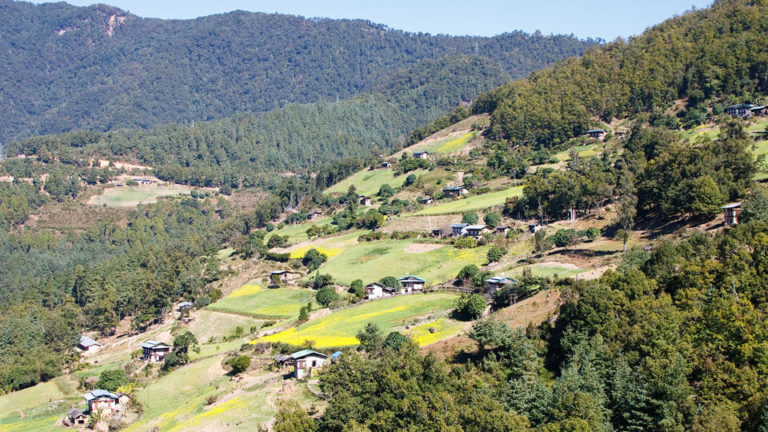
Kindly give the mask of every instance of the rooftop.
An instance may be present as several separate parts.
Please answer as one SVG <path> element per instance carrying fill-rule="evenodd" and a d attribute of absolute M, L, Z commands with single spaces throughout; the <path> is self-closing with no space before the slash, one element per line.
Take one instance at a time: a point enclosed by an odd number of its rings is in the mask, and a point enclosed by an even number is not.
<path fill-rule="evenodd" d="M 165 343 L 152 340 L 148 340 L 141 344 L 141 348 L 147 348 L 149 349 L 166 347 L 170 348 L 170 345 L 165 344 Z"/>
<path fill-rule="evenodd" d="M 119 399 L 118 395 L 115 394 L 101 389 L 96 389 L 84 395 L 84 398 L 88 401 L 98 398 L 103 397 L 108 397 L 114 399 Z"/>
<path fill-rule="evenodd" d="M 79 345 L 86 347 L 88 347 L 96 345 L 101 346 L 101 344 L 94 340 L 89 337 L 82 335 L 79 341 Z"/>
<path fill-rule="evenodd" d="M 735 203 L 730 203 L 723 206 L 720 208 L 725 209 L 737 208 L 741 207 L 742 203 L 741 202 L 737 202 Z"/>
<path fill-rule="evenodd" d="M 495 276 L 489 278 L 485 280 L 486 283 L 505 284 L 519 283 L 516 279 L 504 276 Z"/>
<path fill-rule="evenodd" d="M 400 278 L 397 280 L 401 282 L 406 281 L 413 281 L 422 282 L 422 283 L 426 282 L 425 280 L 416 276 L 412 275 L 407 275 L 405 276 Z"/>
<path fill-rule="evenodd" d="M 486 228 L 486 225 L 481 224 L 477 224 L 475 225 L 470 225 L 466 226 L 466 229 L 469 230 L 481 230 Z"/>
<path fill-rule="evenodd" d="M 319 356 L 323 358 L 327 358 L 327 356 L 321 353 L 312 350 L 306 349 L 294 353 L 289 356 L 293 359 L 299 359 L 312 355 Z"/>

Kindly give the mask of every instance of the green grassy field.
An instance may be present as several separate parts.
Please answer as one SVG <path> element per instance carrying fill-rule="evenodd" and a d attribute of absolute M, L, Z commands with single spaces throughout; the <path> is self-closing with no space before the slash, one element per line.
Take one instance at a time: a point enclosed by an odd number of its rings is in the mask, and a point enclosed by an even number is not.
<path fill-rule="evenodd" d="M 101 195 L 93 196 L 88 203 L 94 205 L 101 205 L 105 204 L 110 207 L 132 207 L 142 203 L 144 204 L 155 203 L 159 197 L 168 196 L 173 196 L 181 194 L 189 194 L 191 189 L 182 187 L 171 186 L 167 187 L 163 186 L 125 186 L 121 187 L 106 188 Z"/>
<path fill-rule="evenodd" d="M 339 283 L 349 284 L 356 279 L 362 279 L 364 283 L 374 282 L 386 276 L 400 277 L 409 274 L 417 275 L 427 280 L 427 284 L 434 284 L 454 277 L 463 266 L 470 264 L 482 265 L 486 262 L 487 247 L 471 249 L 457 249 L 450 245 L 430 244 L 422 244 L 413 239 L 407 240 L 388 240 L 360 243 L 331 258 L 319 269 L 320 273 L 332 275 Z"/>
<path fill-rule="evenodd" d="M 84 400 L 81 395 L 76 389 L 77 382 L 73 380 L 71 376 L 62 376 L 41 384 L 5 395 L 0 397 L 0 430 L 10 432 L 59 431 L 62 430 L 53 424 L 60 418 L 73 406 Z M 23 412 L 23 418 L 18 414 Z"/>
<path fill-rule="evenodd" d="M 410 153 L 421 151 L 426 151 L 430 153 L 445 154 L 455 153 L 464 151 L 468 144 L 480 134 L 476 131 L 457 134 L 452 134 L 446 137 L 432 141 L 419 143 L 406 149 Z"/>
<path fill-rule="evenodd" d="M 586 145 L 580 145 L 573 148 L 578 152 L 579 157 L 584 158 L 590 158 L 598 155 L 601 149 L 601 145 L 595 144 L 590 144 Z M 571 159 L 570 155 L 571 149 L 557 153 L 554 157 L 561 162 L 567 161 Z"/>
<path fill-rule="evenodd" d="M 287 225 L 281 229 L 272 231 L 266 235 L 264 241 L 268 241 L 271 236 L 274 235 L 288 236 L 288 243 L 294 243 L 304 241 L 309 239 L 305 231 L 313 225 L 321 226 L 330 225 L 333 219 L 329 217 L 313 221 L 309 221 L 299 224 L 291 224 Z"/>
<path fill-rule="evenodd" d="M 279 249 L 280 252 L 289 252 L 291 257 L 295 259 L 303 258 L 307 251 L 314 248 L 330 257 L 334 257 L 355 244 L 359 236 L 367 231 L 362 230 L 355 230 L 341 235 L 316 239 L 310 242 L 283 249 Z"/>
<path fill-rule="evenodd" d="M 427 207 L 415 214 L 418 215 L 428 215 L 449 214 L 462 213 L 468 211 L 476 211 L 503 204 L 509 197 L 522 196 L 523 186 L 516 186 L 511 188 L 499 191 L 490 192 L 485 194 L 458 199 Z"/>
<path fill-rule="evenodd" d="M 534 264 L 514 268 L 509 271 L 513 277 L 519 275 L 526 269 L 530 269 L 532 275 L 536 277 L 548 277 L 571 278 L 579 274 L 589 271 L 589 269 L 575 268 L 567 266 Z"/>
<path fill-rule="evenodd" d="M 397 177 L 392 169 L 378 169 L 370 170 L 366 169 L 356 173 L 349 177 L 325 190 L 325 194 L 337 193 L 342 194 L 346 193 L 351 185 L 354 185 L 358 194 L 374 197 L 383 184 L 388 184 L 394 188 L 402 186 L 408 175 L 414 174 L 418 177 L 428 171 L 422 169 L 411 172 L 406 175 L 398 175 Z"/>
<path fill-rule="evenodd" d="M 229 312 L 246 315 L 258 318 L 265 318 L 284 319 L 298 316 L 299 309 L 314 299 L 314 291 L 305 289 L 293 289 L 285 288 L 273 289 L 263 288 L 253 285 L 246 285 L 215 303 L 206 307 L 207 310 Z"/>
<path fill-rule="evenodd" d="M 301 345 L 310 339 L 317 348 L 337 347 L 357 345 L 358 341 L 355 336 L 367 323 L 371 322 L 379 326 L 386 335 L 390 331 L 422 316 L 440 314 L 452 308 L 458 295 L 445 293 L 405 295 L 384 298 L 334 312 L 326 316 L 276 334 L 263 337 L 253 342 L 282 342 Z"/>

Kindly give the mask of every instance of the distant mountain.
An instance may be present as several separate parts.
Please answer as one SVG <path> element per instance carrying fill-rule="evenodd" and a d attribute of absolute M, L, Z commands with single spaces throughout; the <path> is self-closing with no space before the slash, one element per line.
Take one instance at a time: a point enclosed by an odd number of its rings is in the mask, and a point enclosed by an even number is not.
<path fill-rule="evenodd" d="M 17 138 L 81 129 L 102 130 L 217 119 L 243 112 L 261 113 L 292 103 L 309 103 L 349 98 L 383 85 L 395 73 L 426 60 L 439 60 L 447 56 L 475 55 L 496 63 L 513 78 L 523 77 L 564 57 L 580 54 L 595 41 L 581 41 L 569 36 L 544 36 L 513 32 L 490 38 L 449 36 L 407 33 L 362 20 L 307 19 L 285 15 L 237 12 L 188 20 L 143 19 L 111 6 L 74 7 L 65 3 L 35 5 L 30 3 L 0 0 L 0 112 L 0 145 Z"/>

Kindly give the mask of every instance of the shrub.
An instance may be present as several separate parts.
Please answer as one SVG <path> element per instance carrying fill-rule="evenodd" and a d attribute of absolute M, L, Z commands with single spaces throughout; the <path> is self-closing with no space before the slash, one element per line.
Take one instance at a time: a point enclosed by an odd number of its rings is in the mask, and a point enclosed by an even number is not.
<path fill-rule="evenodd" d="M 399 291 L 401 287 L 400 282 L 395 277 L 391 276 L 387 276 L 378 281 L 384 286 L 393 288 Z"/>
<path fill-rule="evenodd" d="M 330 275 L 317 275 L 317 276 L 313 281 L 313 287 L 316 289 L 321 289 L 328 286 L 333 284 L 334 280 L 332 276 Z"/>
<path fill-rule="evenodd" d="M 454 240 L 454 246 L 458 249 L 463 249 L 474 248 L 478 246 L 477 240 L 471 237 L 462 237 Z"/>
<path fill-rule="evenodd" d="M 479 268 L 474 264 L 470 264 L 463 267 L 457 276 L 457 279 L 464 280 L 470 280 L 479 272 Z"/>
<path fill-rule="evenodd" d="M 464 294 L 457 300 L 455 309 L 454 310 L 454 315 L 457 319 L 466 320 L 473 320 L 481 317 L 487 306 L 485 299 L 481 295 L 477 294 L 468 295 Z"/>
<path fill-rule="evenodd" d="M 484 222 L 489 226 L 494 227 L 498 226 L 501 220 L 501 216 L 496 212 L 493 212 L 486 214 L 484 218 Z"/>
<path fill-rule="evenodd" d="M 250 357 L 245 355 L 241 355 L 243 356 L 238 356 L 230 360 L 229 363 L 230 367 L 232 367 L 232 374 L 236 375 L 241 373 L 245 371 L 250 367 L 251 361 Z"/>
<path fill-rule="evenodd" d="M 112 392 L 115 392 L 120 387 L 129 383 L 130 379 L 124 370 L 111 370 L 105 371 L 100 374 L 98 382 L 96 383 L 96 387 L 102 389 Z"/>
<path fill-rule="evenodd" d="M 492 246 L 489 250 L 487 254 L 488 261 L 492 263 L 492 262 L 496 262 L 500 260 L 506 254 L 506 250 L 500 247 L 494 246 Z"/>
<path fill-rule="evenodd" d="M 394 332 L 390 332 L 383 342 L 383 346 L 389 348 L 396 350 L 400 350 L 401 347 L 406 344 L 409 343 L 409 339 L 405 336 L 397 331 L 392 331 Z"/>
<path fill-rule="evenodd" d="M 334 301 L 338 299 L 339 297 L 335 290 L 331 287 L 325 287 L 321 289 L 316 293 L 316 299 L 318 303 L 326 307 L 330 305 Z"/>
<path fill-rule="evenodd" d="M 478 215 L 474 212 L 467 212 L 462 215 L 462 223 L 473 224 L 477 224 L 479 220 Z"/>

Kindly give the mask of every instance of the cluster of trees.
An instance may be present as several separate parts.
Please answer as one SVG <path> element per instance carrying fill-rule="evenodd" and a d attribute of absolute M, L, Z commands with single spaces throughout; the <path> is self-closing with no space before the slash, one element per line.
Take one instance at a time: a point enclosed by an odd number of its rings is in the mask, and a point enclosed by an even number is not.
<path fill-rule="evenodd" d="M 562 280 L 557 283 L 566 300 L 556 319 L 526 330 L 514 330 L 500 320 L 482 320 L 475 324 L 468 335 L 477 343 L 477 352 L 448 365 L 431 355 L 423 355 L 408 341 L 389 347 L 376 328 L 366 328 L 359 336 L 363 353 L 347 353 L 320 376 L 320 387 L 331 398 L 324 416 L 313 421 L 302 410 L 282 408 L 276 430 L 341 431 L 352 425 L 359 430 L 443 430 L 572 431 L 576 430 L 713 431 L 762 431 L 768 418 L 768 362 L 764 353 L 768 346 L 768 234 L 767 213 L 757 213 L 763 215 L 720 234 L 697 234 L 678 244 L 665 243 L 619 272 L 609 272 L 597 281 Z M 287 426 L 300 424 L 305 426 L 287 430 Z"/>
<path fill-rule="evenodd" d="M 655 113 L 655 124 L 678 128 L 680 123 L 662 114 L 676 99 L 688 98 L 688 105 L 680 114 L 687 126 L 698 124 L 706 118 L 707 101 L 714 101 L 721 112 L 723 103 L 750 102 L 768 93 L 768 53 L 761 42 L 768 28 L 767 7 L 764 3 L 745 0 L 724 0 L 715 2 L 710 8 L 690 12 L 665 22 L 626 42 L 621 40 L 603 46 L 589 48 L 582 58 L 572 58 L 559 63 L 553 68 L 533 73 L 529 80 L 517 81 L 497 89 L 477 99 L 472 108 L 475 113 L 485 112 L 493 114 L 489 135 L 493 138 L 531 146 L 549 148 L 582 134 L 593 124 L 593 115 L 608 121 L 613 118 L 625 118 L 641 112 Z"/>

